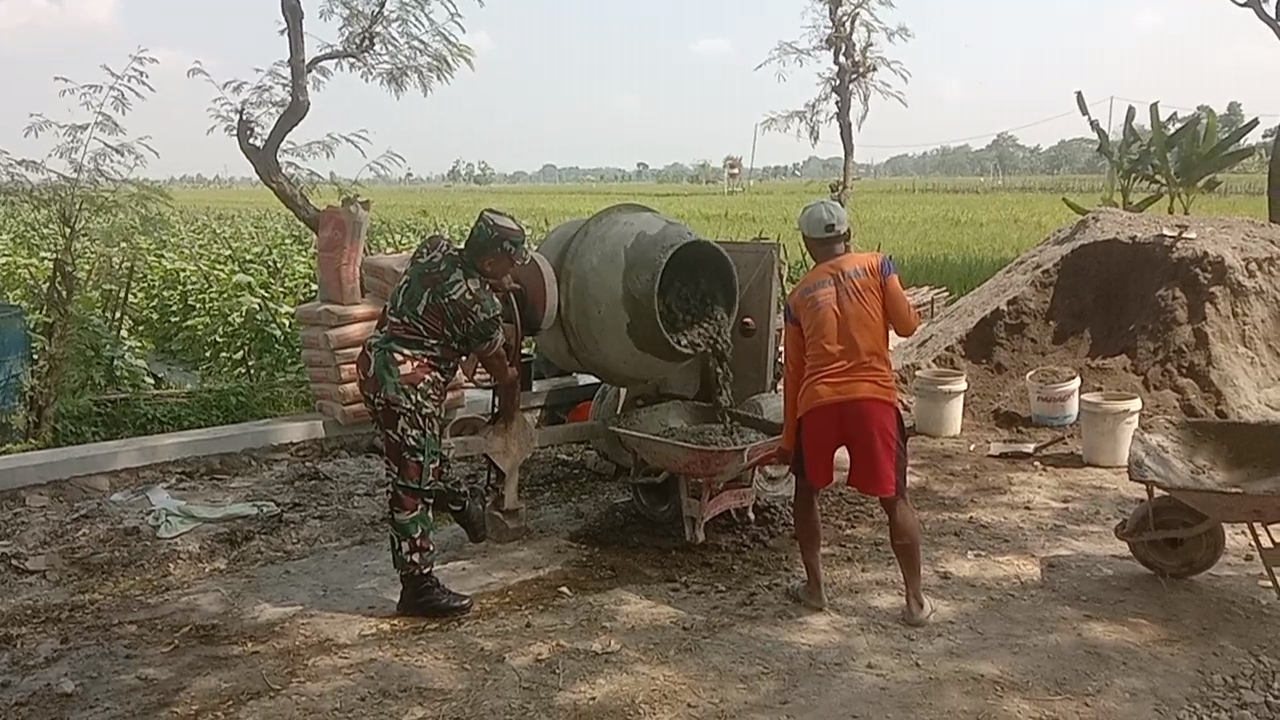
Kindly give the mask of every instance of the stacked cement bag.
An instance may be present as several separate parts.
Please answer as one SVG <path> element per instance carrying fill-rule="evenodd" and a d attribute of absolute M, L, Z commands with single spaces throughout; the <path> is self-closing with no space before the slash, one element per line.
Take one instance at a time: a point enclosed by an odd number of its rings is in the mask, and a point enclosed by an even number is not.
<path fill-rule="evenodd" d="M 300 328 L 302 358 L 319 412 L 344 424 L 357 424 L 369 420 L 357 386 L 356 360 L 365 341 L 374 331 L 383 306 L 382 302 L 364 300 L 360 279 L 365 237 L 369 223 L 370 203 L 349 198 L 342 201 L 341 206 L 329 206 L 320 213 L 317 243 L 317 300 L 295 308 L 295 318 Z"/>
<path fill-rule="evenodd" d="M 370 417 L 359 391 L 356 363 L 365 342 L 374 332 L 386 302 L 402 276 L 410 258 L 410 253 L 363 257 L 364 234 L 368 216 L 368 204 L 354 203 L 338 208 L 327 208 L 321 216 L 321 231 L 318 237 L 318 299 L 296 308 L 295 318 L 300 328 L 303 363 L 320 413 L 347 426 L 368 422 Z M 446 410 L 456 410 L 465 404 L 465 381 L 460 372 L 451 383 L 445 405 Z"/>
<path fill-rule="evenodd" d="M 409 261 L 411 253 L 376 255 L 366 258 L 362 264 L 360 273 L 365 295 L 371 298 L 378 298 L 384 303 L 389 299 L 391 292 L 402 276 Z"/>
<path fill-rule="evenodd" d="M 301 329 L 302 358 L 319 412 L 344 424 L 357 424 L 370 420 L 358 388 L 356 361 L 366 340 L 373 334 L 383 307 L 382 301 L 370 298 L 352 306 L 313 302 L 297 307 L 295 317 Z"/>

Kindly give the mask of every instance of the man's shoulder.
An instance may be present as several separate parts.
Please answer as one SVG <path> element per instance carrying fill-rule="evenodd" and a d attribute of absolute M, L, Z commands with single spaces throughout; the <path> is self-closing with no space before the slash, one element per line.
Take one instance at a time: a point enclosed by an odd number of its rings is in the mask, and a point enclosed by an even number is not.
<path fill-rule="evenodd" d="M 841 259 L 843 268 L 879 268 L 885 257 L 882 253 L 874 251 L 866 251 L 864 252 L 855 252 L 849 253 Z"/>
<path fill-rule="evenodd" d="M 422 241 L 411 254 L 410 263 L 410 268 L 421 269 L 428 269 L 438 267 L 461 266 L 461 255 L 453 244 L 445 237 L 438 235 L 432 235 Z"/>
<path fill-rule="evenodd" d="M 432 236 L 421 243 L 413 253 L 405 271 L 405 281 L 426 289 L 432 289 L 457 285 L 465 281 L 464 265 L 460 252 L 446 239 L 439 236 Z"/>

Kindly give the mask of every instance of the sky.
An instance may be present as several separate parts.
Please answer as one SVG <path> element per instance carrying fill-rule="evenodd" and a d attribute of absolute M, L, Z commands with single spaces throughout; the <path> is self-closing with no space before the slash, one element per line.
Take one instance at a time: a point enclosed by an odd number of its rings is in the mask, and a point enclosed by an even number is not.
<path fill-rule="evenodd" d="M 445 171 L 455 158 L 487 162 L 501 171 L 535 170 L 544 164 L 629 167 L 751 155 L 754 125 L 769 112 L 798 106 L 813 93 L 812 76 L 796 75 L 783 82 L 755 68 L 777 41 L 799 35 L 805 0 L 488 0 L 482 8 L 461 0 L 476 66 L 428 98 L 407 96 L 398 100 L 349 76 L 338 79 L 312 98 L 312 112 L 294 136 L 299 140 L 333 131 L 368 130 L 375 152 L 393 148 L 417 174 Z M 1280 62 L 1280 41 L 1250 14 L 1226 0 L 1072 0 L 1067 4 L 1008 0 L 900 0 L 894 19 L 907 23 L 916 37 L 893 52 L 913 75 L 905 90 L 908 107 L 877 100 L 858 138 L 858 160 L 866 162 L 962 140 L 981 146 L 999 131 L 1035 124 L 1015 132 L 1025 143 L 1047 143 L 1088 132 L 1074 108 L 1073 92 L 1082 90 L 1104 118 L 1110 96 L 1147 103 L 1159 99 L 1169 110 L 1240 100 L 1248 116 L 1263 115 L 1264 126 L 1276 122 L 1280 99 L 1273 83 L 1258 81 Z M 248 175 L 251 171 L 230 137 L 206 134 L 211 88 L 185 76 L 192 62 L 200 59 L 216 77 L 244 77 L 286 53 L 278 2 L 258 0 L 0 0 L 0 60 L 7 69 L 0 84 L 0 147 L 19 155 L 40 154 L 40 146 L 21 137 L 30 111 L 65 117 L 70 103 L 57 98 L 53 76 L 96 81 L 99 63 L 120 66 L 135 47 L 144 46 L 161 60 L 151 78 L 157 91 L 128 121 L 131 132 L 150 135 L 160 155 L 148 174 L 162 176 L 190 173 Z M 756 143 L 755 166 L 840 154 L 834 127 L 815 149 L 789 135 L 761 134 Z M 363 161 L 348 154 L 329 166 L 340 173 L 354 171 Z M 323 37 L 327 29 L 309 20 L 308 29 Z M 1115 100 L 1117 123 L 1127 103 Z M 313 17 L 318 0 L 303 0 Z"/>

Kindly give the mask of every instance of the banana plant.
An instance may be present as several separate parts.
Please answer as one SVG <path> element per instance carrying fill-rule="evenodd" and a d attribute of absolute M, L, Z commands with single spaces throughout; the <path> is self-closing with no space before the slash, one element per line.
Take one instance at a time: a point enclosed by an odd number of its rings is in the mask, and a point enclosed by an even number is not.
<path fill-rule="evenodd" d="M 1109 133 L 1091 113 L 1082 92 L 1078 91 L 1074 95 L 1078 109 L 1098 138 L 1097 152 L 1105 161 L 1108 167 L 1103 193 L 1099 200 L 1099 206 L 1139 213 L 1144 212 L 1165 197 L 1165 193 L 1159 189 L 1140 199 L 1135 199 L 1141 192 L 1149 189 L 1152 184 L 1150 178 L 1154 158 L 1150 140 L 1134 126 L 1137 112 L 1133 105 L 1128 106 L 1119 140 L 1114 142 Z M 1086 215 L 1092 211 L 1064 196 L 1062 201 L 1073 211 L 1080 215 Z"/>
<path fill-rule="evenodd" d="M 1189 215 L 1195 200 L 1201 195 L 1211 193 L 1223 184 L 1217 175 L 1230 169 L 1249 159 L 1257 150 L 1252 146 L 1239 147 L 1240 143 L 1257 128 L 1260 119 L 1256 118 L 1221 137 L 1218 116 L 1211 108 L 1191 116 L 1171 132 L 1167 132 L 1165 123 L 1161 121 L 1159 102 L 1149 106 L 1152 130 L 1150 143 L 1154 158 L 1146 181 L 1161 188 L 1168 199 L 1168 214 L 1174 214 L 1179 207 L 1184 215 Z"/>

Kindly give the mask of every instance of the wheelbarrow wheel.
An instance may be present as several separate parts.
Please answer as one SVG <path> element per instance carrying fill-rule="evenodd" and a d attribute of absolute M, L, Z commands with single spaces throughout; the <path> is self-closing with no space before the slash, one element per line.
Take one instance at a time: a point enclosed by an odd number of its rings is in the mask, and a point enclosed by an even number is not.
<path fill-rule="evenodd" d="M 657 523 L 667 523 L 677 521 L 682 516 L 682 506 L 678 478 L 669 475 L 665 480 L 658 482 L 633 482 L 630 487 L 633 503 L 640 514 L 647 519 Z"/>
<path fill-rule="evenodd" d="M 1222 524 L 1218 523 L 1197 535 L 1181 538 L 1169 538 L 1146 541 L 1132 541 L 1127 543 L 1133 557 L 1142 565 L 1160 577 L 1175 579 L 1189 578 L 1207 571 L 1219 561 L 1225 552 L 1226 536 Z M 1171 496 L 1164 495 L 1142 503 L 1132 513 L 1127 523 L 1128 530 L 1136 535 L 1150 530 L 1167 531 L 1189 529 L 1205 523 L 1209 518 L 1197 510 Z"/>

